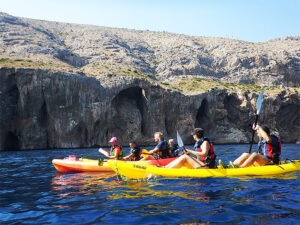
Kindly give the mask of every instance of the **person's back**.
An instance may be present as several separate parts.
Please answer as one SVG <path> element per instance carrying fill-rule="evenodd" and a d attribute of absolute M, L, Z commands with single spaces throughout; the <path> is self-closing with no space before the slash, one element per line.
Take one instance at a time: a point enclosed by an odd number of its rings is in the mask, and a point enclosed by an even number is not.
<path fill-rule="evenodd" d="M 279 164 L 281 152 L 281 142 L 278 137 L 273 134 L 270 135 L 271 142 L 269 143 L 263 140 L 258 143 L 258 152 L 262 154 L 266 157 L 270 159 L 271 159 L 274 164 Z"/>
<path fill-rule="evenodd" d="M 157 148 L 159 149 L 159 158 L 168 158 L 170 156 L 169 152 L 169 148 L 168 144 L 165 140 L 161 140 L 156 147 Z"/>
<path fill-rule="evenodd" d="M 135 141 L 131 141 L 129 144 L 130 150 L 130 154 L 127 156 L 126 156 L 123 158 L 124 160 L 137 161 L 141 159 L 141 149 L 138 147 L 137 146 Z"/>
<path fill-rule="evenodd" d="M 209 145 L 209 149 L 207 155 L 205 156 L 198 156 L 198 159 L 207 164 L 209 168 L 215 168 L 216 166 L 216 161 L 215 163 L 216 157 L 216 155 L 214 150 L 214 146 L 213 144 L 208 137 L 203 136 L 197 141 L 196 142 L 194 147 L 195 151 L 202 152 L 201 146 L 205 140 L 206 141 L 207 141 Z"/>
<path fill-rule="evenodd" d="M 131 153 L 134 155 L 131 159 L 132 161 L 136 161 L 140 160 L 141 156 L 141 149 L 139 147 L 135 146 L 135 147 L 131 149 Z"/>
<path fill-rule="evenodd" d="M 154 141 L 158 143 L 153 150 L 152 150 L 148 152 L 149 156 L 151 155 L 153 157 L 152 155 L 155 155 L 159 157 L 160 158 L 166 158 L 170 157 L 169 151 L 169 147 L 167 142 L 165 141 L 162 133 L 160 132 L 155 132 L 154 135 Z M 150 159 L 150 157 L 147 157 L 147 159 Z"/>
<path fill-rule="evenodd" d="M 174 141 L 174 139 L 169 139 L 168 141 L 169 149 L 169 153 L 170 157 L 175 157 L 179 156 L 180 149 L 179 148 L 178 143 L 177 145 Z"/>
<path fill-rule="evenodd" d="M 282 147 L 280 139 L 276 136 L 275 135 L 271 135 L 273 150 L 272 155 L 273 153 L 272 158 L 272 160 L 274 164 L 279 164 L 280 160 L 280 158 Z"/>

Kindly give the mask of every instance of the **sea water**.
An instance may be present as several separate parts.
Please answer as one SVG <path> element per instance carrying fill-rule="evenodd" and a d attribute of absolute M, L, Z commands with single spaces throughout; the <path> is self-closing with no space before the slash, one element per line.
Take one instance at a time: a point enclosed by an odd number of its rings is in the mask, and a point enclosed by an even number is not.
<path fill-rule="evenodd" d="M 300 172 L 292 173 L 266 178 L 251 177 L 233 178 L 177 179 L 158 178 L 140 182 L 136 181 L 126 182 L 119 180 L 112 173 L 83 173 L 63 174 L 56 171 L 51 162 L 55 158 L 62 158 L 72 155 L 89 158 L 97 159 L 102 156 L 95 149 L 67 149 L 59 150 L 6 151 L 0 153 L 0 182 L 0 224 L 155 224 L 300 224 Z M 215 149 L 219 159 L 227 162 L 237 157 L 244 151 L 248 151 L 250 145 L 217 145 Z M 281 158 L 300 159 L 300 145 L 284 144 Z M 128 148 L 124 148 L 125 152 L 128 154 Z"/>

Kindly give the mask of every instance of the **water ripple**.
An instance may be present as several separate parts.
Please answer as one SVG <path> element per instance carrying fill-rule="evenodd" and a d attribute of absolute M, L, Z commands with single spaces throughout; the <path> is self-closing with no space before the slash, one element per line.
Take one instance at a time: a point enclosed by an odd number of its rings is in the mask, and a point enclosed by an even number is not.
<path fill-rule="evenodd" d="M 113 173 L 109 174 L 93 173 L 61 174 L 56 172 L 51 163 L 52 158 L 63 158 L 71 154 L 93 158 L 100 157 L 94 148 L 89 150 L 33 151 L 1 152 L 0 162 L 1 166 L 0 207 L 1 224 L 217 224 L 221 223 L 230 224 L 300 224 L 300 172 L 265 178 L 251 178 L 247 177 L 230 179 L 226 178 L 184 179 L 153 179 L 146 182 L 139 182 L 135 181 L 129 182 L 118 181 Z M 240 149 L 246 146 L 229 146 L 228 157 L 222 161 L 228 161 L 240 153 Z M 289 150 L 295 149 L 292 153 L 286 151 L 282 154 L 295 155 L 300 158 L 298 145 L 288 145 Z M 218 146 L 218 150 L 227 149 L 228 146 Z"/>

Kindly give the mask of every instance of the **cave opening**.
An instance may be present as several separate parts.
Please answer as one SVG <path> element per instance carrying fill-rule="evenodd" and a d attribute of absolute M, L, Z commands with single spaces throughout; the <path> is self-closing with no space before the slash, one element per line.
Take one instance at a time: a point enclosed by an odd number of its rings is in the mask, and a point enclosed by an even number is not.
<path fill-rule="evenodd" d="M 207 100 L 205 99 L 203 99 L 203 100 L 200 107 L 199 108 L 196 117 L 195 123 L 195 127 L 200 127 L 204 129 L 206 129 L 209 125 L 210 121 L 209 110 L 209 104 Z"/>
<path fill-rule="evenodd" d="M 16 150 L 20 149 L 20 142 L 18 137 L 15 133 L 11 132 L 8 132 L 5 138 L 4 145 L 4 149 L 7 150 Z"/>
<path fill-rule="evenodd" d="M 241 100 L 239 100 L 236 96 L 232 95 L 229 95 L 224 98 L 224 107 L 227 111 L 227 119 L 234 124 L 236 124 L 236 121 L 240 120 L 241 112 L 240 108 L 239 108 L 241 104 Z"/>
<path fill-rule="evenodd" d="M 147 131 L 146 126 L 147 128 L 146 111 L 147 113 L 145 98 L 143 93 L 146 92 L 142 88 L 138 87 L 132 87 L 121 91 L 112 101 L 112 124 L 110 129 L 112 129 L 112 134 L 117 135 L 124 138 L 121 139 L 128 140 L 134 139 L 140 134 L 147 135 Z"/>

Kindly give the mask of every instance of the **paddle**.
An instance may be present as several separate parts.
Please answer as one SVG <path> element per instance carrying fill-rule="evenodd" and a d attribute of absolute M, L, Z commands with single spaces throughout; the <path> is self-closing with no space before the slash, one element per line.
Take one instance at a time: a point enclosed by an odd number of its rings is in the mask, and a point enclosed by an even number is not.
<path fill-rule="evenodd" d="M 178 130 L 177 133 L 177 142 L 180 148 L 184 150 L 185 153 L 186 151 L 186 150 L 184 146 L 183 142 L 180 136 Z"/>
<path fill-rule="evenodd" d="M 147 149 L 142 149 L 141 154 L 141 155 L 143 158 L 147 158 L 149 155 L 149 153 Z"/>
<path fill-rule="evenodd" d="M 101 148 L 99 148 L 98 152 L 99 150 L 99 152 L 107 157 L 109 157 L 109 153 L 103 149 Z"/>
<path fill-rule="evenodd" d="M 260 93 L 260 94 L 257 100 L 257 110 L 255 118 L 255 122 L 254 125 L 256 126 L 261 108 L 263 100 L 264 91 L 263 89 Z M 250 143 L 249 154 L 251 153 L 252 147 L 254 140 L 255 129 L 254 131 L 252 128 L 252 138 Z"/>

